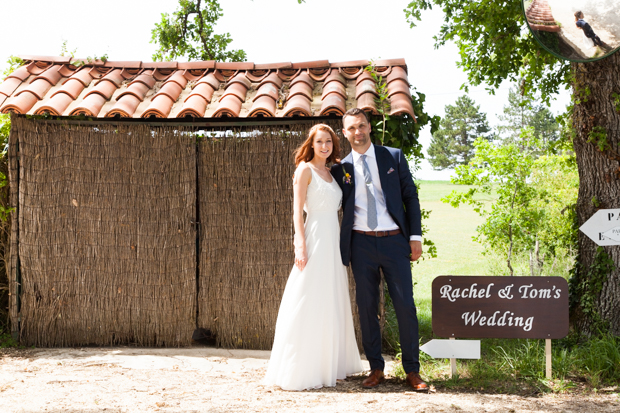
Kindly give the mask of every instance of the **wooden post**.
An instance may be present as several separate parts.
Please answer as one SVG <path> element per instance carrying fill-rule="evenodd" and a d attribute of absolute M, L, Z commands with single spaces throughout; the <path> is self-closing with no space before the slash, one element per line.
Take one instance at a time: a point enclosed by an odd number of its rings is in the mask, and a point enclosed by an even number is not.
<path fill-rule="evenodd" d="M 552 354 L 551 339 L 546 339 L 545 351 L 546 359 L 546 378 L 551 380 L 552 376 Z"/>
<path fill-rule="evenodd" d="M 456 375 L 457 371 L 456 360 L 456 358 L 450 358 L 450 375 L 449 377 L 451 378 Z M 451 336 L 450 340 L 455 340 L 455 338 Z"/>

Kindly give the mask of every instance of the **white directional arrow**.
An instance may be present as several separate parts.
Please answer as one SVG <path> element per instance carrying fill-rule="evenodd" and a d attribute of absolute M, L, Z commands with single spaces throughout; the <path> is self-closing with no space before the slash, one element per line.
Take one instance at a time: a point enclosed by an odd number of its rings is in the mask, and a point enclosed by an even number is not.
<path fill-rule="evenodd" d="M 620 241 L 620 226 L 617 226 L 603 233 L 603 235 L 607 237 L 616 241 Z"/>
<path fill-rule="evenodd" d="M 607 246 L 620 245 L 620 209 L 603 209 L 598 211 L 580 227 L 580 230 L 596 243 L 598 246 Z"/>
<path fill-rule="evenodd" d="M 420 347 L 420 349 L 429 355 L 434 358 L 444 358 L 467 359 L 480 359 L 480 340 L 453 340 L 433 339 Z"/>

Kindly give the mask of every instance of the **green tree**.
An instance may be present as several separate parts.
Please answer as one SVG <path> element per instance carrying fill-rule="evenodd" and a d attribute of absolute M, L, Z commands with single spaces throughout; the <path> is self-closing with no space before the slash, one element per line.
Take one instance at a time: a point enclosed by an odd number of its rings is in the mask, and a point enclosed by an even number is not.
<path fill-rule="evenodd" d="M 232 41 L 229 33 L 215 34 L 214 30 L 217 21 L 223 15 L 222 10 L 217 0 L 179 0 L 178 8 L 171 16 L 167 13 L 161 13 L 161 20 L 152 31 L 152 37 L 151 42 L 159 46 L 152 59 L 159 61 L 163 60 L 170 61 L 182 57 L 192 60 L 239 61 L 246 61 L 246 53 L 242 50 L 226 50 Z"/>
<path fill-rule="evenodd" d="M 620 208 L 620 174 L 617 169 L 620 158 L 620 114 L 614 96 L 618 96 L 618 80 L 620 76 L 620 54 L 615 53 L 602 60 L 585 63 L 570 63 L 560 60 L 544 50 L 530 34 L 522 12 L 522 0 L 493 1 L 445 0 L 413 0 L 405 8 L 406 17 L 413 26 L 421 17 L 422 11 L 438 5 L 444 12 L 444 22 L 436 37 L 436 47 L 452 41 L 459 47 L 460 61 L 456 64 L 467 73 L 469 85 L 485 84 L 496 89 L 506 78 L 514 82 L 523 79 L 525 93 L 538 93 L 546 103 L 562 88 L 572 87 L 574 104 L 568 120 L 580 178 L 580 186 L 576 209 L 576 223 L 579 227 L 600 208 Z M 616 247 L 599 247 L 584 234 L 578 233 L 578 263 L 572 276 L 571 285 L 583 285 L 593 292 L 590 308 L 585 312 L 582 301 L 572 300 L 572 322 L 576 329 L 587 333 L 595 331 L 598 317 L 608 324 L 611 334 L 620 335 L 620 295 L 616 292 L 620 281 L 620 249 Z M 608 261 L 613 262 L 612 266 L 599 264 Z"/>
<path fill-rule="evenodd" d="M 441 118 L 439 129 L 432 136 L 431 143 L 428 150 L 429 160 L 434 169 L 439 170 L 449 168 L 468 163 L 473 156 L 473 142 L 479 137 L 489 140 L 493 137 L 486 118 L 486 114 L 479 111 L 480 108 L 469 96 L 465 95 L 458 98 L 454 105 L 445 105 L 445 117 Z"/>
<path fill-rule="evenodd" d="M 534 127 L 534 136 L 541 141 L 543 147 L 553 151 L 560 138 L 559 126 L 555 118 L 546 105 L 533 103 L 536 100 L 529 96 L 524 96 L 516 91 L 517 90 L 511 87 L 508 97 L 508 104 L 504 107 L 503 114 L 498 117 L 504 123 L 498 126 L 500 137 L 504 142 L 518 142 L 521 130 L 527 126 Z"/>
<path fill-rule="evenodd" d="M 570 251 L 574 232 L 570 210 L 576 199 L 578 182 L 574 160 L 568 155 L 535 156 L 542 143 L 535 137 L 531 126 L 522 131 L 519 142 L 497 144 L 478 138 L 474 143 L 476 153 L 471 162 L 456 168 L 456 176 L 451 179 L 453 183 L 474 186 L 465 193 L 454 191 L 443 200 L 455 207 L 469 203 L 486 221 L 477 228 L 478 235 L 473 239 L 484 244 L 486 251 L 504 255 L 510 275 L 515 275 L 512 263 L 514 255 L 522 253 L 529 254 L 531 275 L 540 275 L 548 258 L 555 258 L 559 253 Z M 476 197 L 480 193 L 490 195 L 495 190 L 498 199 L 490 206 Z"/>

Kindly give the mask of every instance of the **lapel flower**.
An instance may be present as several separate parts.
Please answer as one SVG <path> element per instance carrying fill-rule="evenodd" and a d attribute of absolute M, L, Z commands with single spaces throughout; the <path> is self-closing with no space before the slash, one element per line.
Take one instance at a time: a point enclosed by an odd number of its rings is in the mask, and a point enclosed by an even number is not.
<path fill-rule="evenodd" d="M 344 165 L 342 165 L 342 169 L 344 174 L 343 179 L 343 184 L 351 185 L 351 175 L 345 170 Z"/>

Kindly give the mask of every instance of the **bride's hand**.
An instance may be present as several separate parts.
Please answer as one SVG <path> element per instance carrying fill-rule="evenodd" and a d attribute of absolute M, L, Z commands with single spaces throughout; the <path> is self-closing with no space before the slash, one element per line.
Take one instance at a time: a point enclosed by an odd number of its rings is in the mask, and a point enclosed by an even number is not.
<path fill-rule="evenodd" d="M 307 255 L 305 247 L 298 247 L 300 248 L 295 248 L 295 264 L 300 271 L 303 271 L 307 263 Z"/>

